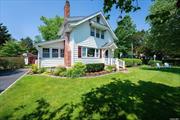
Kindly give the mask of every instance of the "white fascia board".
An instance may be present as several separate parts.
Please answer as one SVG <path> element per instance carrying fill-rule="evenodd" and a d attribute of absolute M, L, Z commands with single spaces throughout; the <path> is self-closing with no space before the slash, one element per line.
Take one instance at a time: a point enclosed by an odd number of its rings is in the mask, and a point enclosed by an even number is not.
<path fill-rule="evenodd" d="M 45 45 L 54 43 L 64 41 L 64 39 L 60 39 L 56 40 L 52 40 L 40 43 L 35 44 L 36 47 L 37 45 L 37 47 L 41 45 Z"/>

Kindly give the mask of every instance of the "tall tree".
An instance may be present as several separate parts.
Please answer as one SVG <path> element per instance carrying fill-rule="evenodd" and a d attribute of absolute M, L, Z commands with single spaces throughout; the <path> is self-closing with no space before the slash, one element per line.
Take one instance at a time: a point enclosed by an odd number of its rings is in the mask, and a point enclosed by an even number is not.
<path fill-rule="evenodd" d="M 42 42 L 42 37 L 40 35 L 36 35 L 34 38 L 34 43 L 38 43 Z"/>
<path fill-rule="evenodd" d="M 27 52 L 34 53 L 36 53 L 37 52 L 33 44 L 33 40 L 29 37 L 25 37 L 27 38 L 22 38 L 20 42 L 21 47 Z"/>
<path fill-rule="evenodd" d="M 0 52 L 0 56 L 7 57 L 15 57 L 23 54 L 24 51 L 25 53 L 25 51 L 21 45 L 19 44 L 21 43 L 15 40 L 8 40 L 10 41 L 6 41 L 6 43 L 3 43 L 5 44 L 1 47 Z"/>
<path fill-rule="evenodd" d="M 116 28 L 115 33 L 118 38 L 119 39 L 115 41 L 119 49 L 119 51 L 123 52 L 124 53 L 129 53 L 127 52 L 131 51 L 131 47 L 132 39 L 133 36 L 136 32 L 136 28 L 135 23 L 134 25 L 130 16 L 125 16 L 122 21 L 118 22 L 118 27 Z"/>
<path fill-rule="evenodd" d="M 9 34 L 9 30 L 8 32 L 6 25 L 5 27 L 1 22 L 0 24 L 0 45 L 2 45 L 7 41 L 11 39 L 11 35 Z"/>
<path fill-rule="evenodd" d="M 40 31 L 43 38 L 43 39 L 47 41 L 57 39 L 59 37 L 58 34 L 60 27 L 61 26 L 63 22 L 63 18 L 62 18 L 58 16 L 57 16 L 54 18 L 47 18 L 43 16 L 40 18 L 41 20 L 44 24 L 44 25 L 39 26 L 39 31 Z"/>
<path fill-rule="evenodd" d="M 151 36 L 149 40 L 149 47 L 150 45 L 153 49 L 158 51 L 165 55 L 176 56 L 180 56 L 180 16 L 180 9 L 177 9 L 176 6 L 175 7 L 177 1 L 175 0 L 165 0 L 167 1 L 161 0 L 156 0 L 152 6 L 151 5 L 150 14 L 150 19 L 148 19 L 149 22 L 151 26 L 150 36 L 151 34 Z"/>
<path fill-rule="evenodd" d="M 109 12 L 111 11 L 113 7 L 115 7 L 119 13 L 119 18 L 122 18 L 122 16 L 125 12 L 125 14 L 131 12 L 133 12 L 139 10 L 141 6 L 139 6 L 138 2 L 141 2 L 141 0 L 104 0 L 103 10 L 105 14 L 106 13 L 107 14 L 107 18 L 111 17 L 110 16 Z M 173 5 L 177 8 L 180 8 L 180 0 L 176 0 L 175 3 L 175 5 Z M 155 1 L 157 0 L 153 0 L 151 1 Z M 164 20 L 166 20 L 165 18 Z M 158 14 L 157 15 L 158 17 Z"/>

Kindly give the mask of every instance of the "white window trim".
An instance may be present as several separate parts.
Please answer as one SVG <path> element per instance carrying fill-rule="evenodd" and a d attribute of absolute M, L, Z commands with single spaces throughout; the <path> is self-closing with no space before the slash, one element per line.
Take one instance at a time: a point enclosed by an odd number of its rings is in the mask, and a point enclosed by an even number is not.
<path fill-rule="evenodd" d="M 60 53 L 61 55 L 60 50 L 63 49 L 65 48 L 56 48 L 52 47 L 54 48 L 43 47 L 42 49 L 42 53 L 41 57 L 44 59 L 56 59 L 63 58 L 65 57 L 61 57 L 61 56 Z M 48 58 L 44 57 L 43 56 L 43 48 L 48 48 L 49 50 L 49 57 Z M 52 49 L 58 49 L 58 57 L 52 57 Z"/>
<path fill-rule="evenodd" d="M 45 59 L 47 59 L 51 58 L 50 52 L 50 48 L 44 47 L 43 46 L 42 51 L 41 57 Z M 43 57 L 43 48 L 48 49 L 49 49 L 49 57 Z"/>
<path fill-rule="evenodd" d="M 94 57 L 89 57 L 87 56 L 88 48 L 91 48 L 89 47 L 82 47 L 81 50 L 81 58 L 92 58 L 96 59 L 100 58 L 100 49 L 94 48 L 92 49 L 95 49 Z M 83 48 L 87 49 L 86 50 L 86 53 L 84 57 L 83 54 Z M 96 50 L 98 50 L 98 57 L 96 57 Z"/>
<path fill-rule="evenodd" d="M 51 58 L 60 58 L 59 52 L 59 48 L 51 48 Z M 53 52 L 52 50 L 54 49 L 58 49 L 58 57 L 53 57 L 53 54 L 52 56 Z"/>

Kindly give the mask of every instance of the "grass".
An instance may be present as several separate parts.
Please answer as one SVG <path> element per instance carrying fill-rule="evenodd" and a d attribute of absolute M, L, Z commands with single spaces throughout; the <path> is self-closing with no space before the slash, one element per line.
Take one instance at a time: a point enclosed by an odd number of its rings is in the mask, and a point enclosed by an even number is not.
<path fill-rule="evenodd" d="M 2 95 L 0 97 L 0 119 L 23 119 L 27 120 L 36 119 L 82 119 L 140 119 L 154 119 L 152 120 L 175 118 L 180 116 L 180 71 L 179 67 L 168 69 L 154 69 L 147 67 L 142 67 L 138 68 L 130 68 L 128 73 L 116 73 L 109 75 L 101 77 L 91 78 L 86 78 L 66 79 L 46 77 L 47 76 L 27 75 L 19 81 L 11 88 Z"/>

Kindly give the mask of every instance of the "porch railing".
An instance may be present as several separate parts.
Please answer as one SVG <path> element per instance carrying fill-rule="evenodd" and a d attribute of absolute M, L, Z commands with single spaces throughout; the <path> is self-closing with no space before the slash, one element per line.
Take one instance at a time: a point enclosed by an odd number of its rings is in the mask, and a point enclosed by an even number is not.
<path fill-rule="evenodd" d="M 119 71 L 119 68 L 121 68 L 125 69 L 125 61 L 121 60 L 117 58 L 105 58 L 104 61 L 105 65 L 116 65 L 116 67 Z"/>

